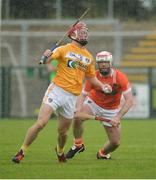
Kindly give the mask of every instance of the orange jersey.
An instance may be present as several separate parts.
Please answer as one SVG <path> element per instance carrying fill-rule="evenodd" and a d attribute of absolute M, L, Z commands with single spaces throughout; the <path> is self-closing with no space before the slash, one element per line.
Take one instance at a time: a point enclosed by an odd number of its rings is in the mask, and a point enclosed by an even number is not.
<path fill-rule="evenodd" d="M 53 80 L 54 83 L 65 90 L 75 95 L 79 95 L 80 94 L 82 90 L 82 86 L 85 75 L 87 77 L 95 77 L 95 63 L 93 59 L 91 54 L 84 48 L 81 48 L 72 43 L 69 43 L 69 44 L 62 46 L 61 46 L 54 50 L 52 55 L 51 56 L 52 59 L 57 59 L 58 61 L 58 67 L 56 76 Z"/>
<path fill-rule="evenodd" d="M 92 85 L 91 85 L 89 81 L 86 81 L 85 86 L 83 90 L 84 94 L 85 92 L 89 92 L 89 97 L 99 106 L 105 109 L 117 109 L 120 104 L 121 96 L 124 91 L 128 90 L 130 86 L 129 83 L 129 82 L 125 74 L 118 70 L 112 69 L 112 75 L 111 75 L 107 77 L 102 76 L 99 71 L 96 71 L 96 76 L 101 82 L 105 84 L 109 84 L 112 88 L 112 90 L 113 90 L 111 94 L 104 94 L 99 88 Z"/>

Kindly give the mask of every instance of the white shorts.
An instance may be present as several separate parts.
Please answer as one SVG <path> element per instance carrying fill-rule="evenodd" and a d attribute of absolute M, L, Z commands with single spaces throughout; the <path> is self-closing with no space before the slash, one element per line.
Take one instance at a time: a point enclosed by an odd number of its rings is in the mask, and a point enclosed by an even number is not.
<path fill-rule="evenodd" d="M 93 100 L 88 97 L 87 97 L 85 101 L 84 100 L 84 104 L 86 104 L 91 108 L 92 112 L 94 115 L 103 117 L 107 119 L 111 119 L 116 116 L 119 111 L 119 109 L 115 109 L 111 110 L 105 109 L 97 105 Z M 103 124 L 103 125 L 107 126 L 112 127 L 112 125 L 106 122 L 102 122 Z"/>
<path fill-rule="evenodd" d="M 76 109 L 76 105 L 77 97 L 79 96 L 76 96 L 64 90 L 56 85 L 57 84 L 51 83 L 48 88 L 43 99 L 43 103 L 46 104 L 47 104 L 52 107 L 53 110 L 60 114 L 64 117 L 70 119 L 72 119 L 74 117 L 74 113 Z"/>

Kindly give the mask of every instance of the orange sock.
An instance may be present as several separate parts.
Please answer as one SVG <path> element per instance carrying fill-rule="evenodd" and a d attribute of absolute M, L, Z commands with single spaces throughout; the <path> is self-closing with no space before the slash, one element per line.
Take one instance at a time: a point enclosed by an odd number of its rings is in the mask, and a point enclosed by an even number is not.
<path fill-rule="evenodd" d="M 102 156 L 106 155 L 103 149 L 100 149 L 99 152 L 100 156 Z"/>
<path fill-rule="evenodd" d="M 77 147 L 81 147 L 83 143 L 83 139 L 81 138 L 76 138 L 78 139 L 74 139 L 74 145 Z"/>

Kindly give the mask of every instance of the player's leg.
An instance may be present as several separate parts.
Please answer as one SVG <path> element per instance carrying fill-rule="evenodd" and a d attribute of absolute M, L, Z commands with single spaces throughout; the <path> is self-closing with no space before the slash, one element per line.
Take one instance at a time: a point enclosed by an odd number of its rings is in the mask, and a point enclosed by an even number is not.
<path fill-rule="evenodd" d="M 73 124 L 73 130 L 74 138 L 77 139 L 82 138 L 83 132 L 83 122 L 88 119 L 84 119 L 84 117 L 80 117 L 78 112 L 75 116 L 75 118 Z M 80 113 L 89 114 L 89 115 L 93 115 L 93 113 L 90 107 L 91 106 L 86 105 L 88 104 L 83 104 L 82 109 L 81 108 Z"/>
<path fill-rule="evenodd" d="M 78 112 L 75 116 L 75 118 L 73 124 L 73 131 L 74 139 L 74 143 L 73 145 L 67 153 L 66 155 L 66 159 L 67 157 L 68 159 L 73 158 L 76 153 L 79 153 L 84 151 L 85 149 L 82 136 L 83 136 L 83 121 L 87 119 L 82 119 L 82 117 L 79 117 Z M 85 113 L 88 114 L 93 115 L 91 108 L 86 104 L 83 104 L 82 109 L 80 111 L 81 113 Z"/>
<path fill-rule="evenodd" d="M 56 149 L 55 148 L 58 158 L 59 162 L 66 162 L 66 159 L 64 153 L 64 148 L 67 138 L 67 132 L 71 124 L 72 120 L 73 119 L 68 119 L 64 117 L 59 114 L 58 117 L 58 143 Z"/>
<path fill-rule="evenodd" d="M 110 157 L 109 153 L 114 151 L 115 149 L 119 147 L 120 143 L 120 139 L 121 129 L 120 125 L 119 127 L 112 127 L 104 126 L 105 129 L 108 137 L 108 141 L 105 143 L 103 148 L 98 151 L 97 156 L 98 159 L 110 159 Z"/>
<path fill-rule="evenodd" d="M 121 127 L 122 126 L 116 127 L 109 127 L 105 126 L 105 129 L 109 140 L 104 146 L 105 152 L 107 153 L 112 152 L 117 148 L 119 147 L 120 143 Z"/>
<path fill-rule="evenodd" d="M 48 122 L 48 120 L 49 120 L 52 113 L 53 111 L 51 106 L 50 108 L 50 106 L 46 104 L 42 104 L 42 106 L 41 106 L 39 114 L 38 119 L 34 125 L 29 128 L 24 141 L 23 145 L 26 147 L 28 147 L 33 141 L 37 136 L 40 130 L 42 130 L 44 127 Z"/>
<path fill-rule="evenodd" d="M 53 111 L 52 107 L 50 107 L 50 106 L 46 104 L 42 104 L 42 106 L 41 106 L 39 114 L 38 119 L 33 126 L 31 126 L 28 130 L 26 134 L 25 139 L 22 146 L 21 146 L 20 150 L 12 159 L 12 161 L 18 163 L 24 158 L 24 154 L 28 147 L 36 138 L 40 130 L 43 129 L 43 128 L 47 123 L 50 118 L 51 115 Z"/>

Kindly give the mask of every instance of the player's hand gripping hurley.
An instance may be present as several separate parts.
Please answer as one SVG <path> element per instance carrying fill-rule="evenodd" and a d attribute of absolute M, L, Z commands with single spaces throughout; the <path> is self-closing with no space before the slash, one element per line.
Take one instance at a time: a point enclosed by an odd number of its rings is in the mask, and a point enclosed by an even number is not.
<path fill-rule="evenodd" d="M 60 39 L 57 43 L 52 46 L 50 50 L 51 52 L 55 49 L 60 45 L 67 35 L 68 31 L 60 38 Z M 72 26 L 73 27 L 80 21 L 81 21 L 88 12 L 90 9 L 90 8 L 86 9 L 85 11 L 80 17 Z M 41 60 L 40 58 L 39 64 L 43 64 L 46 63 L 46 62 L 48 58 L 47 56 L 43 55 L 42 54 Z"/>

